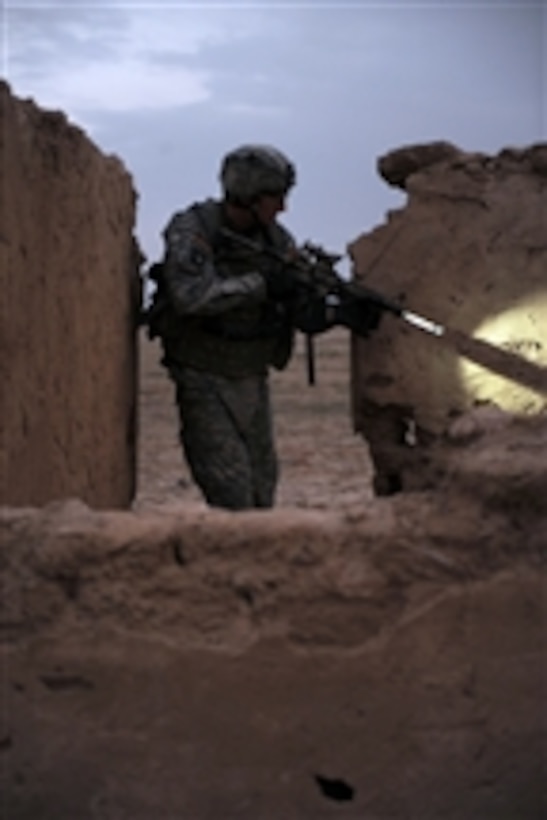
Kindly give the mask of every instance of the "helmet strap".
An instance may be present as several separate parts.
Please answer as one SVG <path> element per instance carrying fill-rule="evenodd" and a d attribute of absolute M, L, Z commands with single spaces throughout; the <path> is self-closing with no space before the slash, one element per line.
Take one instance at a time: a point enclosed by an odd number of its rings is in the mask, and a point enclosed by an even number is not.
<path fill-rule="evenodd" d="M 253 230 L 261 224 L 258 218 L 253 204 L 243 204 L 229 199 L 225 199 L 224 204 L 226 214 L 228 219 L 237 230 Z"/>

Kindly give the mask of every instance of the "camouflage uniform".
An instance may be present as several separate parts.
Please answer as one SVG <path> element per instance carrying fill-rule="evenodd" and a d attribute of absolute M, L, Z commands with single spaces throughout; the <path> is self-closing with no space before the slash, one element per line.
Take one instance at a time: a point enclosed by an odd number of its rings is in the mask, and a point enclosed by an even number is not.
<path fill-rule="evenodd" d="M 180 418 L 180 437 L 185 456 L 194 478 L 209 504 L 231 509 L 266 508 L 273 506 L 278 473 L 277 459 L 273 443 L 270 403 L 266 376 L 259 375 L 230 379 L 217 374 L 198 371 L 191 368 L 179 368 L 175 365 L 171 370 L 176 386 L 176 397 Z"/>
<path fill-rule="evenodd" d="M 180 421 L 180 439 L 192 475 L 210 505 L 239 510 L 273 505 L 278 472 L 273 436 L 268 380 L 269 367 L 284 368 L 291 355 L 294 331 L 286 307 L 269 299 L 261 266 L 267 265 L 267 256 L 254 254 L 223 237 L 224 211 L 222 203 L 210 198 L 174 215 L 164 232 L 166 250 L 161 283 L 165 298 L 156 300 L 156 333 L 161 336 L 164 354 L 163 362 L 175 384 Z M 267 227 L 259 227 L 247 236 L 262 246 L 285 252 L 294 245 L 291 235 L 275 221 Z"/>

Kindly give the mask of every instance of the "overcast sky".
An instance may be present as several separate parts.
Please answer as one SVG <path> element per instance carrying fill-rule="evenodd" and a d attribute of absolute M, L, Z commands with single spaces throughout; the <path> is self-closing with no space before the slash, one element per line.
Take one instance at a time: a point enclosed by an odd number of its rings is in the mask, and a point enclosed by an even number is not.
<path fill-rule="evenodd" d="M 316 240 L 331 250 L 344 250 L 347 243 L 384 221 L 386 211 L 404 204 L 404 194 L 388 187 L 376 173 L 376 158 L 402 145 L 444 139 L 466 150 L 496 153 L 506 146 L 524 146 L 547 139 L 547 0 L 431 2 L 265 2 L 167 2 L 107 0 L 103 2 L 2 0 L 2 72 L 17 97 L 32 97 L 42 108 L 63 110 L 106 153 L 118 154 L 131 174 L 139 194 L 137 236 L 150 261 L 162 252 L 161 232 L 172 212 L 198 199 L 219 195 L 218 170 L 223 153 L 244 142 L 268 142 L 288 153 L 298 168 L 298 184 L 283 220 L 299 241 Z"/>

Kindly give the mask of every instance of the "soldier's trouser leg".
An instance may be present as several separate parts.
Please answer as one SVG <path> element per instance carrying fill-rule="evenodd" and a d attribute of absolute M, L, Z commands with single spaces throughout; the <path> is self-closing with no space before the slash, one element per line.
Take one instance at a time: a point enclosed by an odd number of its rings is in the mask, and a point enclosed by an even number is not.
<path fill-rule="evenodd" d="M 175 373 L 176 397 L 180 418 L 180 437 L 186 459 L 194 478 L 209 505 L 236 510 L 272 506 L 277 482 L 277 460 L 274 447 L 268 383 L 265 376 L 233 380 L 185 368 Z"/>

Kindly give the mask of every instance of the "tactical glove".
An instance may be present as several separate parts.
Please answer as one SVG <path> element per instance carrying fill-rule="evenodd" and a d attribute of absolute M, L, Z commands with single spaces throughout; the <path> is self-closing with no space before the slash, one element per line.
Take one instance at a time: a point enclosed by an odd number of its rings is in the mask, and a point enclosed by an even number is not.
<path fill-rule="evenodd" d="M 263 267 L 261 271 L 265 281 L 269 298 L 275 301 L 284 301 L 289 299 L 295 295 L 297 290 L 297 281 L 294 270 L 288 265 L 280 260 L 271 260 L 268 264 Z"/>
<path fill-rule="evenodd" d="M 360 336 L 367 337 L 371 331 L 376 330 L 380 323 L 382 316 L 382 309 L 372 301 L 366 298 L 344 298 L 336 308 L 335 318 L 335 323 L 344 326 Z"/>

